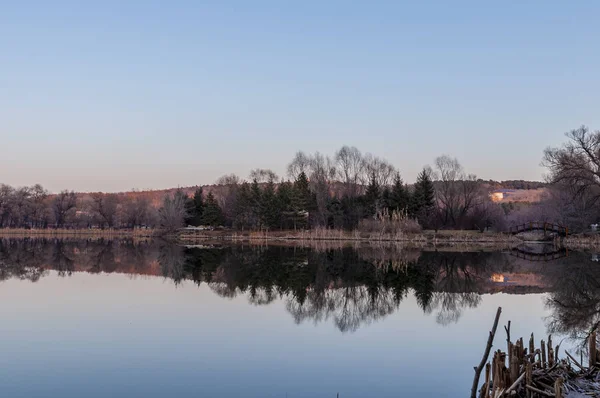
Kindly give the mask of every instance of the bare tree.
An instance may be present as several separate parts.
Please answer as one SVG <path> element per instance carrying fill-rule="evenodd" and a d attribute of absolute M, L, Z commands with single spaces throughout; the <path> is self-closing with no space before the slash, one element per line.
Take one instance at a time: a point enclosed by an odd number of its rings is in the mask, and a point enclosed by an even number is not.
<path fill-rule="evenodd" d="M 394 166 L 386 160 L 368 153 L 364 156 L 363 163 L 364 161 L 363 170 L 363 179 L 362 183 L 366 185 L 373 176 L 378 185 L 383 187 L 391 185 L 393 179 L 397 172 Z"/>
<path fill-rule="evenodd" d="M 218 204 L 222 210 L 226 220 L 233 220 L 235 215 L 236 203 L 237 200 L 239 187 L 242 181 L 237 175 L 233 174 L 225 175 L 219 178 L 216 183 L 221 186 L 220 193 L 217 197 Z"/>
<path fill-rule="evenodd" d="M 72 191 L 65 190 L 56 195 L 52 203 L 52 209 L 54 214 L 55 220 L 57 227 L 63 227 L 76 208 L 77 200 L 76 194 Z"/>
<path fill-rule="evenodd" d="M 461 227 L 464 219 L 472 208 L 476 205 L 480 192 L 476 176 L 471 174 L 467 175 L 456 158 L 452 158 L 446 155 L 444 155 L 435 159 L 436 178 L 438 179 L 436 189 L 437 201 L 442 219 L 442 223 L 447 226 L 457 227 Z"/>
<path fill-rule="evenodd" d="M 140 196 L 135 197 L 126 199 L 123 204 L 123 218 L 126 223 L 129 227 L 133 227 L 145 225 L 147 226 L 149 223 L 150 206 L 150 202 L 147 198 Z"/>
<path fill-rule="evenodd" d="M 359 186 L 364 168 L 364 161 L 361 152 L 355 147 L 343 146 L 335 155 L 335 160 L 337 164 L 337 170 L 341 180 L 345 183 L 346 195 L 351 196 L 356 196 L 359 192 Z"/>
<path fill-rule="evenodd" d="M 159 210 L 159 219 L 161 227 L 168 232 L 173 232 L 180 228 L 184 225 L 184 221 L 187 216 L 186 205 L 187 197 L 183 191 L 179 190 L 172 195 L 168 195 L 164 197 L 163 205 Z"/>
<path fill-rule="evenodd" d="M 504 231 L 506 228 L 506 222 L 504 212 L 499 204 L 493 202 L 487 192 L 480 188 L 482 190 L 471 210 L 469 213 L 469 217 L 473 226 L 481 232 L 483 232 L 488 229 L 492 229 L 496 231 Z"/>
<path fill-rule="evenodd" d="M 550 187 L 540 202 L 531 204 L 526 206 L 520 206 L 512 210 L 506 217 L 507 226 L 514 226 L 527 223 L 533 220 L 554 223 L 565 226 L 568 226 L 570 231 L 583 231 L 589 228 L 589 223 L 597 219 L 598 214 L 596 206 L 591 206 L 585 196 L 573 196 L 573 192 L 561 184 L 557 184 Z"/>
<path fill-rule="evenodd" d="M 330 182 L 335 176 L 335 164 L 331 159 L 317 152 L 317 153 L 309 158 L 309 178 L 312 190 L 316 194 L 317 206 L 317 215 L 318 223 L 322 225 L 326 224 L 326 208 L 330 195 Z"/>
<path fill-rule="evenodd" d="M 115 194 L 94 193 L 92 195 L 92 209 L 102 227 L 106 226 L 112 229 L 115 225 L 119 202 L 119 197 Z"/>
<path fill-rule="evenodd" d="M 37 227 L 42 227 L 46 225 L 48 221 L 49 214 L 48 207 L 46 202 L 49 195 L 47 190 L 46 190 L 39 184 L 35 184 L 31 189 L 31 199 L 32 203 L 31 216 L 31 222 L 32 226 Z"/>
<path fill-rule="evenodd" d="M 287 168 L 288 176 L 293 179 L 297 178 L 299 174 L 303 172 L 308 175 L 308 171 L 312 158 L 301 151 L 297 151 L 293 159 L 290 163 Z"/>
<path fill-rule="evenodd" d="M 216 180 L 216 184 L 219 185 L 225 186 L 232 185 L 237 185 L 241 183 L 242 182 L 239 176 L 238 176 L 234 174 L 228 174 L 220 177 Z"/>
<path fill-rule="evenodd" d="M 570 193 L 573 198 L 585 199 L 587 206 L 596 206 L 600 197 L 600 131 L 591 132 L 585 125 L 578 129 L 565 133 L 569 140 L 558 148 L 547 148 L 544 153 L 542 164 L 550 170 L 549 179 L 551 183 L 559 185 Z"/>
<path fill-rule="evenodd" d="M 32 193 L 30 187 L 22 187 L 13 191 L 12 204 L 11 202 L 12 212 L 12 226 L 17 227 L 22 227 L 26 225 L 30 225 L 29 223 L 32 211 L 32 203 L 31 199 Z"/>
<path fill-rule="evenodd" d="M 48 207 L 46 201 L 48 194 L 40 184 L 29 187 L 21 187 L 16 189 L 8 185 L 0 184 L 0 227 L 31 227 L 43 225 L 47 221 L 48 215 Z"/>
<path fill-rule="evenodd" d="M 262 169 L 258 168 L 260 169 L 253 169 L 250 173 L 250 178 L 251 180 L 255 180 L 260 183 L 271 182 L 277 181 L 278 179 L 278 175 L 273 171 L 269 169 Z"/>
<path fill-rule="evenodd" d="M 0 184 L 0 226 L 10 226 L 10 220 L 12 209 L 12 203 L 14 190 L 10 185 Z"/>

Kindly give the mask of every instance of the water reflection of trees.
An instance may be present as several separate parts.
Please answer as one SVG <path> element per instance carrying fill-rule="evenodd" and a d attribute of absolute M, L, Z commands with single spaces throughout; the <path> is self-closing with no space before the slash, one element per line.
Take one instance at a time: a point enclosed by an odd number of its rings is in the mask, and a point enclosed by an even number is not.
<path fill-rule="evenodd" d="M 457 322 L 465 309 L 476 307 L 481 301 L 481 293 L 488 291 L 490 275 L 511 270 L 513 258 L 500 253 L 483 253 L 422 252 L 395 248 L 366 247 L 358 249 L 313 250 L 303 248 L 261 247 L 186 248 L 165 243 L 112 240 L 58 240 L 52 239 L 0 240 L 0 281 L 15 278 L 35 282 L 53 270 L 65 278 L 74 272 L 107 273 L 121 273 L 136 277 L 140 275 L 162 276 L 178 284 L 187 279 L 201 285 L 205 282 L 213 292 L 227 299 L 243 294 L 252 305 L 266 305 L 277 299 L 283 299 L 287 310 L 296 323 L 313 322 L 332 322 L 341 331 L 354 331 L 363 325 L 378 321 L 392 313 L 410 296 L 425 313 L 432 314 L 441 325 Z M 548 325 L 551 333 L 581 338 L 600 323 L 600 268 L 596 262 L 590 261 L 591 254 L 570 253 L 568 257 L 534 267 L 531 271 L 541 274 L 548 291 L 547 305 L 550 310 Z"/>
<path fill-rule="evenodd" d="M 266 305 L 277 299 L 284 300 L 286 308 L 296 323 L 331 321 L 342 332 L 352 331 L 390 315 L 410 296 L 424 312 L 434 315 L 439 323 L 444 325 L 458 321 L 465 308 L 472 308 L 478 306 L 491 274 L 510 269 L 509 257 L 500 253 L 472 253 L 428 252 L 370 247 L 361 249 L 312 250 L 304 248 L 260 247 L 187 248 L 163 243 L 134 243 L 129 241 L 81 240 L 68 241 L 40 240 L 25 241 L 3 240 L 0 244 L 0 279 L 17 278 L 36 281 L 50 269 L 55 270 L 62 276 L 67 276 L 76 271 L 113 273 L 119 272 L 131 275 L 152 275 L 165 277 L 178 284 L 185 280 L 193 281 L 198 285 L 206 283 L 212 291 L 225 299 L 244 294 L 252 305 Z"/>
<path fill-rule="evenodd" d="M 510 265 L 506 256 L 499 253 L 446 253 L 438 252 L 408 253 L 406 257 L 412 261 L 398 261 L 398 256 L 394 255 L 387 259 L 381 257 L 381 252 L 375 261 L 372 256 L 350 249 L 317 252 L 305 249 L 263 248 L 246 250 L 233 248 L 216 250 L 196 249 L 186 249 L 185 278 L 193 279 L 197 283 L 206 282 L 215 292 L 223 297 L 233 297 L 239 294 L 246 294 L 250 303 L 258 305 L 268 304 L 278 297 L 284 298 L 287 309 L 297 323 L 311 321 L 316 323 L 331 320 L 343 332 L 357 330 L 360 326 L 379 320 L 394 312 L 409 294 L 413 294 L 419 306 L 427 313 L 435 313 L 439 323 L 447 324 L 458 320 L 464 308 L 477 306 L 481 299 L 480 294 L 492 273 L 507 269 Z"/>
<path fill-rule="evenodd" d="M 0 241 L 0 281 L 14 278 L 36 282 L 48 272 L 41 267 L 44 262 L 42 246 L 39 242 L 36 244 L 30 244 L 24 241 Z"/>
<path fill-rule="evenodd" d="M 545 279 L 551 291 L 546 302 L 547 306 L 550 310 L 550 315 L 547 320 L 550 332 L 568 336 L 579 341 L 583 341 L 591 331 L 596 329 L 600 323 L 600 268 L 598 263 L 590 260 L 591 255 L 587 253 L 571 253 L 569 256 L 547 268 L 544 273 Z"/>
<path fill-rule="evenodd" d="M 427 313 L 437 312 L 436 318 L 438 323 L 445 325 L 458 322 L 464 308 L 475 308 L 481 303 L 480 286 L 483 280 L 487 280 L 494 273 L 509 268 L 510 262 L 502 255 L 486 253 L 460 253 L 453 255 L 439 255 L 432 263 L 433 270 L 437 272 L 437 283 L 429 303 L 424 308 Z"/>
<path fill-rule="evenodd" d="M 133 275 L 142 274 L 155 275 L 153 268 L 156 262 L 158 250 L 153 244 L 143 243 L 135 243 L 125 240 L 89 240 L 79 239 L 75 240 L 61 239 L 0 239 L 0 281 L 12 278 L 26 279 L 35 282 L 49 270 L 57 271 L 59 276 L 68 276 L 77 271 L 81 271 L 93 273 L 109 273 L 118 272 Z"/>

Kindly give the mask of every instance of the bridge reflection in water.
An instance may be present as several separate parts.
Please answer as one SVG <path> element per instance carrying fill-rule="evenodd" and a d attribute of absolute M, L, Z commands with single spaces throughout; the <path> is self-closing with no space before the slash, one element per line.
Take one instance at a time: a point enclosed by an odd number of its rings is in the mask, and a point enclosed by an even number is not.
<path fill-rule="evenodd" d="M 568 256 L 569 252 L 567 248 L 562 246 L 558 247 L 551 245 L 543 245 L 542 249 L 550 248 L 550 250 L 534 251 L 536 250 L 529 250 L 529 247 L 524 245 L 513 248 L 509 253 L 511 255 L 524 260 L 538 262 L 544 262 L 551 261 L 563 258 Z"/>

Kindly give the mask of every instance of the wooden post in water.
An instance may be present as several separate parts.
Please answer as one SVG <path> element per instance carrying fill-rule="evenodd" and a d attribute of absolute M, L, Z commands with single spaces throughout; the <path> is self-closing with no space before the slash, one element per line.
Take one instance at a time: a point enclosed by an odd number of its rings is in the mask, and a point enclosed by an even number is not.
<path fill-rule="evenodd" d="M 518 355 L 516 351 L 517 347 L 511 345 L 511 350 L 512 354 L 509 356 L 510 376 L 510 383 L 508 384 L 512 385 L 518 378 L 519 376 L 519 371 L 520 365 Z"/>
<path fill-rule="evenodd" d="M 530 362 L 533 363 L 535 362 L 535 348 L 534 339 L 534 335 L 532 332 L 529 343 L 529 348 Z"/>
<path fill-rule="evenodd" d="M 554 385 L 555 395 L 556 398 L 563 398 L 563 385 L 564 381 L 562 377 L 558 377 L 560 378 L 557 378 Z"/>
<path fill-rule="evenodd" d="M 596 363 L 596 351 L 597 353 L 596 346 L 596 331 L 594 331 L 590 334 L 589 339 L 589 367 L 592 368 Z"/>
<path fill-rule="evenodd" d="M 527 363 L 526 364 L 526 385 L 532 385 L 533 383 L 532 377 L 533 377 L 532 373 L 533 369 L 533 367 L 531 363 L 529 362 Z M 530 398 L 532 394 L 531 395 L 531 391 L 529 391 L 528 388 L 526 394 L 528 398 Z"/>
<path fill-rule="evenodd" d="M 548 348 L 548 365 L 549 367 L 553 367 L 554 363 L 555 363 L 554 352 L 552 344 L 552 336 L 550 335 L 549 334 L 547 346 Z"/>
<path fill-rule="evenodd" d="M 487 398 L 489 397 L 490 381 L 490 370 L 491 366 L 490 363 L 487 363 L 485 369 L 485 383 L 482 390 L 480 394 L 481 397 Z"/>
<path fill-rule="evenodd" d="M 504 326 L 505 332 L 506 330 L 507 337 L 506 342 L 507 340 L 507 350 L 509 357 L 509 363 L 511 363 L 513 352 L 512 348 L 513 346 L 510 339 L 510 330 L 511 322 L 509 319 L 507 326 Z"/>
<path fill-rule="evenodd" d="M 542 362 L 542 366 L 545 370 L 547 362 L 546 355 L 546 345 L 544 341 L 545 340 L 541 340 L 541 350 Z"/>
<path fill-rule="evenodd" d="M 495 335 L 501 313 L 502 309 L 500 306 L 497 311 L 496 315 L 492 329 L 489 333 L 488 339 L 483 357 L 479 365 L 474 368 L 475 374 L 471 391 L 471 398 L 476 398 L 477 394 L 478 385 L 481 373 L 483 370 L 489 356 Z M 494 381 L 494 388 L 496 387 L 495 379 Z"/>

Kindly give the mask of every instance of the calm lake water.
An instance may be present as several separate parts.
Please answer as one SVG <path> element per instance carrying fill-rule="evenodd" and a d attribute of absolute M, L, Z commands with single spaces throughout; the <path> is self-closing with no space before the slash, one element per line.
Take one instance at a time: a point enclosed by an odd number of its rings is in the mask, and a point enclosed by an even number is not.
<path fill-rule="evenodd" d="M 238 246 L 186 248 L 159 242 L 0 240 L 0 382 L 3 397 L 337 397 L 456 397 L 468 396 L 475 366 L 480 360 L 497 307 L 503 306 L 502 324 L 512 320 L 512 337 L 535 335 L 537 341 L 549 332 L 574 338 L 597 319 L 600 308 L 600 266 L 589 253 L 575 253 L 547 262 L 533 262 L 508 252 L 451 252 L 377 248 L 345 249 Z M 505 336 L 501 326 L 494 347 L 505 349 Z"/>

